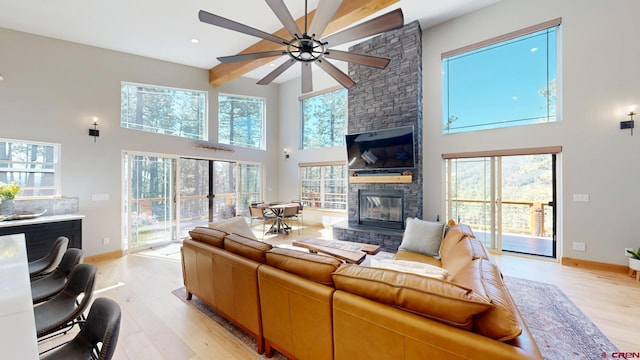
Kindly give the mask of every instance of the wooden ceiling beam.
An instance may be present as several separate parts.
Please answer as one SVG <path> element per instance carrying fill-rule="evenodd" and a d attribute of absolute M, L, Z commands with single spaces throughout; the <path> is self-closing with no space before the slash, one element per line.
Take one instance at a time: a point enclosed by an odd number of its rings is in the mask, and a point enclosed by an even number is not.
<path fill-rule="evenodd" d="M 328 25 L 324 33 L 329 34 L 348 27 L 352 24 L 385 8 L 399 1 L 400 0 L 345 0 L 338 9 L 333 19 Z M 212 86 L 219 86 L 273 61 L 274 57 L 242 62 L 221 64 L 214 67 L 209 70 L 209 81 Z M 239 54 L 278 50 L 285 49 L 285 47 L 266 40 L 261 40 L 240 52 Z M 285 28 L 282 28 L 273 34 L 286 39 L 291 38 Z M 296 21 L 300 29 L 304 29 L 304 15 Z M 312 10 L 309 14 L 308 27 L 310 25 L 316 10 Z"/>

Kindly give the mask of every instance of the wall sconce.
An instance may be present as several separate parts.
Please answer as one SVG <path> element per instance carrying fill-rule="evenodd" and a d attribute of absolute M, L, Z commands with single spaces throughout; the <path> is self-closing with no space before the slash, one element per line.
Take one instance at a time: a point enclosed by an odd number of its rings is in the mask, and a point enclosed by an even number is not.
<path fill-rule="evenodd" d="M 284 155 L 285 159 L 291 158 L 290 157 L 290 153 L 288 148 L 284 148 Z"/>
<path fill-rule="evenodd" d="M 637 114 L 636 113 L 632 108 L 627 114 L 630 118 L 630 120 L 620 122 L 620 129 L 631 129 L 631 135 L 633 135 L 634 123 L 633 116 Z"/>
<path fill-rule="evenodd" d="M 93 122 L 92 124 L 94 128 L 93 129 L 89 129 L 89 136 L 93 136 L 94 137 L 94 141 L 95 143 L 98 136 L 99 138 L 99 130 L 97 129 L 98 123 L 97 117 L 93 117 Z"/>

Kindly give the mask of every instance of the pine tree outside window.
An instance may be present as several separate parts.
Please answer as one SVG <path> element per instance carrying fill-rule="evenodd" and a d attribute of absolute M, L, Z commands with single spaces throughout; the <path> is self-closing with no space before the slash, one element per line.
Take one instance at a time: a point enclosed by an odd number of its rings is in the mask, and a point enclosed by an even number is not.
<path fill-rule="evenodd" d="M 264 132 L 265 124 L 265 99 L 263 98 L 224 94 L 220 94 L 218 98 L 219 107 L 218 116 L 218 142 L 222 144 L 226 144 L 265 150 Z"/>

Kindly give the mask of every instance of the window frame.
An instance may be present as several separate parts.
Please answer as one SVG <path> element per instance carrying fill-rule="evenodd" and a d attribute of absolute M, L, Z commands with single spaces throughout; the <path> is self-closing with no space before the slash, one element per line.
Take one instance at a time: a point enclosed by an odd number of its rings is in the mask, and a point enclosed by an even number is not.
<path fill-rule="evenodd" d="M 442 74 L 442 109 L 441 134 L 451 134 L 468 132 L 489 129 L 493 129 L 542 123 L 556 122 L 561 120 L 560 83 L 560 39 L 562 18 L 557 18 L 472 44 L 460 48 L 445 52 L 441 54 Z M 450 89 L 448 82 L 449 72 L 445 70 L 445 62 L 452 58 L 467 54 L 472 55 L 475 51 L 487 49 L 490 50 L 493 45 L 500 45 L 504 42 L 507 47 L 509 41 L 516 40 L 542 31 L 555 31 L 555 79 L 547 78 L 546 93 L 540 93 L 541 96 L 546 97 L 546 117 L 547 121 L 541 122 L 535 122 L 539 118 L 523 119 L 510 119 L 506 121 L 498 121 L 489 123 L 479 122 L 452 130 L 450 118 L 452 116 L 449 110 L 449 98 L 448 93 Z M 549 59 L 547 54 L 547 63 L 546 67 L 547 75 L 549 75 Z M 550 108 L 555 107 L 554 115 L 550 115 Z M 552 99 L 553 97 L 554 103 L 551 105 Z M 547 50 L 551 47 L 547 46 Z"/>
<path fill-rule="evenodd" d="M 335 162 L 300 163 L 299 164 L 299 173 L 300 177 L 299 190 L 299 199 L 303 202 L 305 207 L 321 210 L 342 211 L 347 211 L 348 195 L 348 179 L 349 175 L 346 162 L 342 161 L 337 161 Z M 338 193 L 333 193 L 329 194 L 325 192 L 326 182 L 328 180 L 325 175 L 327 167 L 332 167 L 335 166 L 342 166 L 344 170 L 343 187 L 344 185 L 344 193 L 339 195 L 344 196 L 344 203 L 333 201 L 328 201 L 326 196 L 335 195 Z M 319 181 L 320 191 L 317 200 L 304 196 L 303 191 L 305 181 L 312 181 L 310 180 Z M 308 179 L 303 176 L 304 168 L 319 167 L 320 169 L 320 179 Z M 334 204 L 343 204 L 343 208 L 330 207 L 326 207 L 329 203 Z M 318 202 L 320 206 L 314 206 L 312 202 Z"/>
<path fill-rule="evenodd" d="M 347 132 L 348 118 L 348 90 L 341 86 L 334 86 L 323 90 L 311 93 L 305 94 L 299 97 L 300 125 L 300 150 L 318 149 L 343 146 L 345 145 L 345 140 L 344 136 Z M 333 145 L 325 145 L 318 147 L 305 147 L 305 135 L 306 123 L 304 113 L 304 102 L 309 99 L 320 96 L 326 95 L 330 93 L 338 92 L 339 91 L 345 91 L 345 110 L 344 127 L 342 136 L 338 138 L 336 143 L 336 137 L 333 135 Z"/>
<path fill-rule="evenodd" d="M 217 137 L 216 141 L 221 144 L 223 144 L 251 149 L 266 150 L 266 134 L 267 112 L 267 99 L 264 97 L 243 95 L 227 93 L 218 93 L 217 102 L 218 100 L 217 125 Z M 261 108 L 262 114 L 260 144 L 258 147 L 248 146 L 245 144 L 241 144 L 233 143 L 232 139 L 229 139 L 229 143 L 223 142 L 220 137 L 220 123 L 221 125 L 220 114 L 221 105 L 220 97 L 222 96 L 237 98 L 253 99 L 257 99 L 261 100 L 262 104 Z"/>
<path fill-rule="evenodd" d="M 120 127 L 124 129 L 142 131 L 153 134 L 174 136 L 186 139 L 205 141 L 208 141 L 209 127 L 209 91 L 165 86 L 121 81 L 120 92 L 121 92 L 120 121 Z M 201 133 L 194 136 L 186 136 L 173 132 L 169 132 L 172 129 L 157 128 L 168 132 L 165 132 L 151 131 L 147 125 L 142 124 L 140 128 L 130 126 L 132 123 L 127 121 L 126 124 L 129 126 L 125 126 L 124 119 L 124 108 L 125 104 L 122 99 L 122 94 L 124 90 L 125 86 L 142 87 L 154 89 L 160 89 L 171 90 L 179 92 L 188 92 L 201 94 L 205 97 L 202 100 L 203 104 L 202 117 L 199 126 Z"/>
<path fill-rule="evenodd" d="M 40 187 L 44 189 L 53 189 L 54 193 L 53 195 L 23 195 L 23 191 L 26 189 L 31 189 L 36 190 L 39 188 L 33 188 L 27 187 L 23 184 L 18 183 L 22 190 L 16 195 L 15 199 L 47 199 L 58 198 L 62 195 L 61 182 L 61 144 L 57 143 L 44 142 L 27 140 L 0 138 L 0 142 L 11 143 L 17 143 L 29 146 L 51 146 L 53 149 L 53 162 L 21 162 L 4 160 L 0 160 L 0 164 L 7 164 L 7 171 L 3 171 L 4 168 L 0 167 L 0 172 L 32 173 L 37 172 L 53 173 L 53 186 Z M 14 163 L 49 165 L 53 166 L 52 171 L 29 171 L 29 169 L 23 169 L 26 171 L 9 171 Z"/>

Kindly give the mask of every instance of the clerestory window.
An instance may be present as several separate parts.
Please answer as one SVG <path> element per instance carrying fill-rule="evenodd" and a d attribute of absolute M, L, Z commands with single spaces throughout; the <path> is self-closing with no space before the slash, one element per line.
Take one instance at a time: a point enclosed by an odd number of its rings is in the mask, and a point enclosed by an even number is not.
<path fill-rule="evenodd" d="M 206 91 L 189 90 L 122 82 L 121 87 L 121 127 L 125 128 L 200 140 L 207 140 L 208 136 L 207 124 L 208 114 L 208 96 Z"/>
<path fill-rule="evenodd" d="M 302 120 L 302 136 L 301 149 L 307 149 L 322 148 L 338 146 L 343 146 L 345 143 L 345 133 L 347 122 L 347 90 L 343 88 L 335 90 L 330 90 L 326 92 L 308 97 L 304 97 L 300 99 Z"/>
<path fill-rule="evenodd" d="M 235 95 L 220 94 L 218 98 L 219 103 L 218 120 L 218 141 L 219 143 L 265 150 L 265 98 L 251 97 Z"/>
<path fill-rule="evenodd" d="M 551 21 L 442 54 L 443 91 L 443 106 L 442 133 L 454 133 L 532 124 L 553 122 L 558 120 L 557 36 L 561 19 L 556 19 Z"/>

